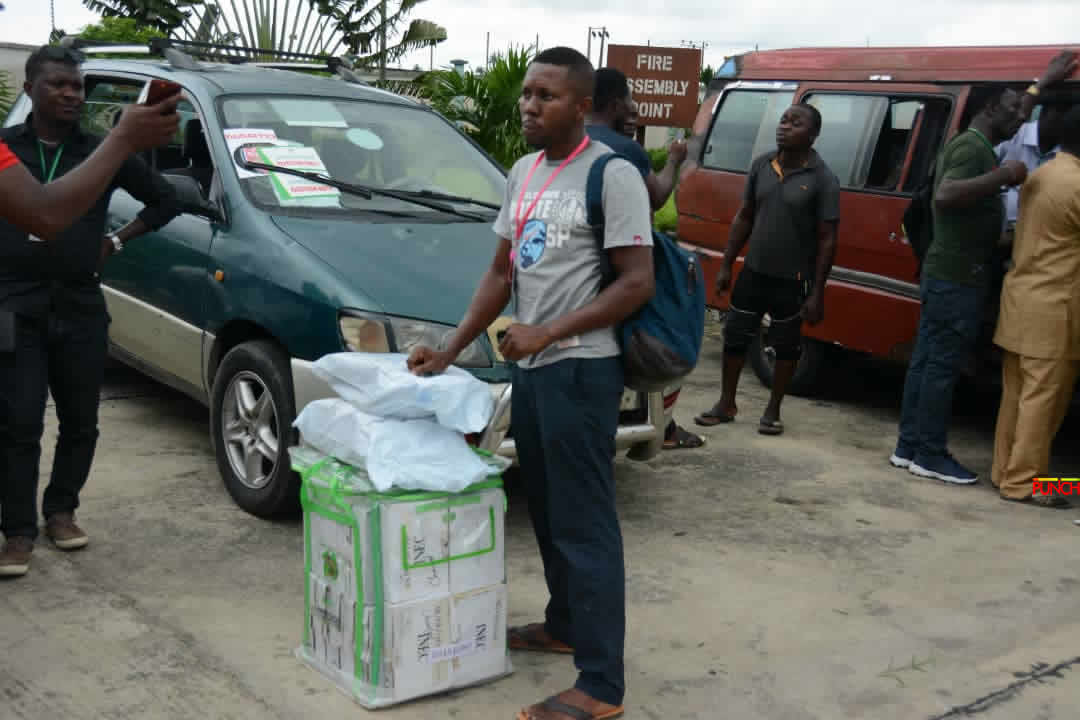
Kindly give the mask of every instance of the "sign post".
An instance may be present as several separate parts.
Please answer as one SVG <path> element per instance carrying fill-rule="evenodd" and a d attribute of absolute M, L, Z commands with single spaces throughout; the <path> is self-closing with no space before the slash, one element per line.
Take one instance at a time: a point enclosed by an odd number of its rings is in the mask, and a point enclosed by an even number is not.
<path fill-rule="evenodd" d="M 632 96 L 638 105 L 639 125 L 686 128 L 693 124 L 698 110 L 698 96 L 702 51 L 694 48 L 668 48 L 664 47 L 619 45 L 612 44 L 608 46 L 607 66 L 616 68 L 627 76 Z"/>

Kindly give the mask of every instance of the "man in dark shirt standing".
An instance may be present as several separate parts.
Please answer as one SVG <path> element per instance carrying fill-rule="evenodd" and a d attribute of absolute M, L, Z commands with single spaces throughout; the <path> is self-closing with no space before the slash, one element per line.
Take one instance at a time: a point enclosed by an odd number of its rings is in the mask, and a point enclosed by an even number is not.
<path fill-rule="evenodd" d="M 9 415 L 0 426 L 0 526 L 7 540 L 0 554 L 0 576 L 25 575 L 38 529 L 36 505 L 40 444 L 48 389 L 52 392 L 60 425 L 51 479 L 42 502 L 47 534 L 60 550 L 84 548 L 89 538 L 73 521 L 79 494 L 89 474 L 98 435 L 97 412 L 107 350 L 108 317 L 98 275 L 102 260 L 139 235 L 162 227 L 180 212 L 172 186 L 135 156 L 123 163 L 111 186 L 84 217 L 49 243 L 0 220 L 0 310 L 15 313 L 15 351 L 0 355 L 0 392 L 8 398 Z M 78 127 L 85 92 L 76 54 L 45 45 L 27 59 L 25 89 L 34 106 L 26 122 L 0 131 L 0 138 L 39 181 L 46 184 L 72 170 L 93 153 L 100 141 L 84 134 Z M 147 205 L 138 218 L 122 229 L 106 235 L 105 226 L 111 190 L 122 188 Z"/>
<path fill-rule="evenodd" d="M 735 258 L 749 242 L 744 265 L 731 295 L 730 310 L 724 329 L 724 356 L 721 398 L 714 407 L 694 420 L 705 427 L 733 421 L 736 414 L 735 394 L 748 347 L 759 331 L 764 313 L 770 314 L 770 334 L 776 353 L 776 366 L 770 401 L 759 423 L 759 433 L 770 435 L 781 435 L 780 406 L 801 354 L 801 329 L 803 321 L 813 325 L 823 320 L 825 284 L 833 262 L 839 213 L 839 181 L 812 147 L 821 129 L 821 115 L 809 104 L 795 104 L 783 113 L 776 132 L 777 150 L 754 159 L 747 178 L 742 205 L 734 220 L 717 280 L 718 291 L 727 291 Z"/>
<path fill-rule="evenodd" d="M 889 462 L 914 474 L 956 484 L 973 484 L 978 476 L 949 455 L 946 442 L 954 387 L 958 374 L 978 338 L 992 275 L 991 266 L 1006 217 L 1000 188 L 1023 183 L 1028 171 L 1021 161 L 1012 161 L 999 168 L 994 146 L 1014 135 L 1021 123 L 1021 96 L 1011 89 L 983 88 L 975 90 L 969 104 L 976 112 L 968 128 L 946 143 L 937 161 L 933 205 L 933 238 L 922 267 L 920 323 L 905 382 L 898 442 Z"/>
<path fill-rule="evenodd" d="M 652 211 L 656 211 L 665 205 L 677 185 L 678 170 L 688 154 L 685 141 L 676 140 L 669 147 L 666 165 L 659 174 L 654 171 L 648 154 L 628 131 L 628 126 L 636 127 L 634 104 L 625 74 L 615 68 L 599 68 L 595 74 L 594 105 L 586 125 L 586 131 L 593 140 L 602 143 L 631 162 L 645 179 Z M 667 450 L 702 447 L 704 439 L 679 427 L 673 416 L 666 427 L 663 447 Z M 681 384 L 664 390 L 664 406 L 672 411 L 681 391 Z"/>

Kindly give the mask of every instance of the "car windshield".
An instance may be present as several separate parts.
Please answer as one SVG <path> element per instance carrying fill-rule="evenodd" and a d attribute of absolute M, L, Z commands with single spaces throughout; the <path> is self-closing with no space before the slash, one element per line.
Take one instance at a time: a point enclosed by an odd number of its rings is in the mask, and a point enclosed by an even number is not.
<path fill-rule="evenodd" d="M 340 98 L 251 95 L 226 98 L 219 107 L 229 153 L 244 145 L 247 161 L 327 175 L 337 181 L 374 189 L 396 191 L 397 197 L 353 193 L 285 173 L 268 173 L 233 165 L 252 201 L 270 210 L 297 210 L 307 214 L 316 213 L 371 212 L 392 215 L 450 216 L 436 206 L 441 205 L 471 214 L 492 212 L 488 206 L 502 202 L 506 180 L 501 170 L 448 122 L 428 110 L 395 104 L 366 102 Z M 432 207 L 410 202 L 407 196 L 440 200 Z"/>

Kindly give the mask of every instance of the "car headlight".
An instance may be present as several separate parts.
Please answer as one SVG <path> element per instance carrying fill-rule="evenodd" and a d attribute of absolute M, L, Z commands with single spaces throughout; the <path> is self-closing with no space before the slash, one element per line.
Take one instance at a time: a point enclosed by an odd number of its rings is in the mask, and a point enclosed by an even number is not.
<path fill-rule="evenodd" d="M 344 346 L 350 351 L 363 352 L 394 352 L 407 354 L 420 345 L 443 350 L 456 327 L 447 325 L 381 314 L 352 311 L 343 311 L 339 317 L 339 325 Z M 493 361 L 486 348 L 478 338 L 468 345 L 457 358 L 455 365 L 467 368 L 483 368 L 492 367 Z"/>

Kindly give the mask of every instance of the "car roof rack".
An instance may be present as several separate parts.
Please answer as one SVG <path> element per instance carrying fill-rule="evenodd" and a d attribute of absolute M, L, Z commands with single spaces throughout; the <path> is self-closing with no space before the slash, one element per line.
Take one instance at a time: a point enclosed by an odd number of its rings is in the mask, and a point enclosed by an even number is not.
<path fill-rule="evenodd" d="M 68 35 L 61 40 L 62 45 L 79 51 L 87 55 L 110 54 L 144 54 L 151 57 L 164 57 L 174 69 L 198 72 L 208 69 L 199 60 L 230 64 L 248 64 L 263 68 L 309 72 L 331 72 L 351 84 L 370 85 L 355 70 L 353 62 L 347 57 L 337 57 L 280 50 L 179 40 L 168 38 L 154 38 L 146 45 L 125 43 L 95 42 Z"/>

